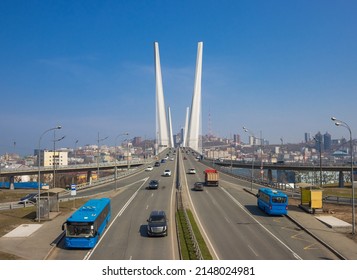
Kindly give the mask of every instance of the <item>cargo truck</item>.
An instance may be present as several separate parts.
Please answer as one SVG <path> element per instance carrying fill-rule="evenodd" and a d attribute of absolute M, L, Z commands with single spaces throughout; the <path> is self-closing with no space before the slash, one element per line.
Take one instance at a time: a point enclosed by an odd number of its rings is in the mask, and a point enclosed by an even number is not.
<path fill-rule="evenodd" d="M 213 169 L 207 169 L 204 171 L 205 177 L 205 185 L 208 186 L 218 186 L 219 184 L 219 174 L 217 170 Z"/>

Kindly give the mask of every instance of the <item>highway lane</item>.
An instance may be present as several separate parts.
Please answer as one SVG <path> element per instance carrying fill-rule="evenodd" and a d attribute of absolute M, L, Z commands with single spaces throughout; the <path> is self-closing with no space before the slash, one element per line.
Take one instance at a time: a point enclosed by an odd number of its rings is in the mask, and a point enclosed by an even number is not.
<path fill-rule="evenodd" d="M 306 233 L 297 228 L 298 227 L 285 217 L 272 217 L 267 215 L 259 210 L 256 205 L 256 198 L 243 190 L 243 186 L 237 183 L 237 179 L 220 173 L 221 178 L 219 187 L 205 187 L 204 192 L 194 192 L 191 188 L 196 181 L 204 181 L 204 176 L 203 171 L 206 167 L 197 161 L 190 155 L 186 155 L 187 160 L 183 160 L 185 171 L 194 166 L 198 171 L 196 175 L 187 175 L 188 195 L 191 199 L 194 210 L 206 236 L 216 258 L 221 259 L 255 259 L 259 260 L 290 259 L 337 259 L 334 255 Z"/>
<path fill-rule="evenodd" d="M 111 226 L 108 230 L 108 234 L 102 238 L 102 241 L 90 256 L 90 259 L 139 259 L 143 260 L 148 259 L 176 259 L 176 235 L 174 221 L 174 209 L 173 205 L 175 188 L 173 184 L 173 177 L 161 177 L 159 189 L 155 190 L 146 190 L 147 184 L 138 189 L 137 194 L 135 198 L 122 215 L 115 217 Z M 152 210 L 164 210 L 169 217 L 169 233 L 167 237 L 162 237 L 152 238 L 148 237 L 146 229 L 147 225 L 146 221 Z"/>
<path fill-rule="evenodd" d="M 188 197 L 194 206 L 194 210 L 203 229 L 203 233 L 216 259 L 272 259 L 336 259 L 336 257 L 310 236 L 301 230 L 293 223 L 285 217 L 271 217 L 260 211 L 256 205 L 256 198 L 242 189 L 250 184 L 249 182 L 243 182 L 221 173 L 220 187 L 208 187 L 202 192 L 196 192 L 191 189 L 195 182 L 204 180 L 203 171 L 206 167 L 187 154 L 187 160 L 181 160 L 184 169 L 182 173 L 193 167 L 197 169 L 198 173 L 194 175 L 183 174 L 181 183 L 183 187 L 187 186 Z M 110 184 L 95 191 L 107 190 L 112 200 L 112 215 L 111 224 L 95 250 L 71 250 L 59 249 L 51 257 L 57 259 L 178 259 L 178 252 L 175 228 L 174 207 L 174 198 L 175 192 L 174 177 L 162 177 L 164 169 L 170 168 L 174 175 L 176 168 L 176 162 L 169 161 L 150 172 L 141 172 L 133 176 L 118 181 L 118 188 L 115 192 L 115 184 Z M 169 236 L 162 238 L 149 238 L 146 233 L 146 220 L 153 209 L 158 210 L 165 210 L 169 216 Z M 160 179 L 160 186 L 159 190 L 150 190 L 146 189 L 150 179 Z"/>
<path fill-rule="evenodd" d="M 273 236 L 289 247 L 290 249 L 298 254 L 300 258 L 308 260 L 327 259 L 338 259 L 335 255 L 315 239 L 304 231 L 285 216 L 269 216 L 258 208 L 255 196 L 248 192 L 242 190 L 242 188 L 236 187 L 237 179 L 223 175 L 222 185 L 222 189 L 238 206 L 246 209 L 248 215 L 250 215 L 265 228 L 268 234 Z M 241 186 L 247 186 L 251 183 L 241 182 Z"/>
<path fill-rule="evenodd" d="M 238 259 L 295 259 L 294 255 L 289 251 L 281 247 L 274 238 L 267 243 L 265 239 L 266 232 L 248 215 L 240 208 L 224 193 L 220 187 L 205 187 L 204 192 L 196 192 L 189 190 L 194 209 L 213 248 L 217 259 L 223 259 L 227 260 Z M 192 187 L 193 183 L 188 177 L 188 185 Z M 203 175 L 199 173 L 199 181 L 203 181 Z M 272 247 L 277 248 L 273 250 L 269 249 Z"/>
<path fill-rule="evenodd" d="M 124 181 L 122 187 L 115 191 L 113 188 L 114 184 L 109 184 L 102 187 L 103 188 L 96 187 L 96 193 L 100 193 L 100 197 L 107 197 L 111 198 L 111 202 L 112 214 L 110 223 L 114 222 L 113 221 L 113 215 L 117 215 L 119 212 L 130 199 L 138 188 L 140 188 L 149 178 L 139 178 L 135 181 L 131 181 L 134 179 L 129 177 L 128 183 L 124 185 Z M 84 249 L 66 249 L 64 246 L 64 238 L 58 245 L 56 249 L 51 255 L 49 259 L 70 260 L 78 260 L 86 258 L 84 257 L 92 250 Z M 82 195 L 88 195 L 88 192 L 94 192 L 94 190 L 92 189 L 82 193 Z M 103 233 L 106 234 L 106 231 Z"/>
<path fill-rule="evenodd" d="M 60 245 L 60 249 L 51 256 L 56 259 L 106 259 L 116 260 L 127 259 L 138 259 L 142 260 L 149 259 L 179 259 L 177 240 L 176 236 L 174 198 L 176 190 L 174 183 L 174 175 L 170 177 L 162 177 L 164 169 L 170 169 L 175 171 L 176 161 L 168 161 L 159 167 L 155 167 L 153 171 L 148 172 L 144 171 L 139 173 L 134 176 L 119 181 L 117 191 L 111 191 L 112 215 L 111 222 L 97 246 L 91 250 L 67 250 Z M 160 237 L 154 238 L 148 237 L 146 231 L 147 219 L 152 210 L 165 210 L 169 220 L 169 232 L 167 237 Z M 152 179 L 159 179 L 160 185 L 158 190 L 147 190 L 148 182 Z M 115 189 L 115 184 L 110 184 L 102 189 L 112 190 Z"/>

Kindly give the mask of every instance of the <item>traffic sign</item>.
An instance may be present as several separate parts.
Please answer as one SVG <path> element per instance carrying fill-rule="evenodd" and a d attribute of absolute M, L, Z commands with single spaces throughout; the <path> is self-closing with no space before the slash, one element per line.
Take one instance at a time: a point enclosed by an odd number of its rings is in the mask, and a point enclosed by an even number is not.
<path fill-rule="evenodd" d="M 73 184 L 71 186 L 71 196 L 75 196 L 76 194 L 76 186 L 77 185 Z"/>

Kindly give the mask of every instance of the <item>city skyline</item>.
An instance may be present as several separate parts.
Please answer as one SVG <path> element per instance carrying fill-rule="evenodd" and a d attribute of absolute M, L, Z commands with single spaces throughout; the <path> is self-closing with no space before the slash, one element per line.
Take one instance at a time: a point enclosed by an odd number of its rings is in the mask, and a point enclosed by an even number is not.
<path fill-rule="evenodd" d="M 178 133 L 185 124 L 186 109 L 190 104 L 193 91 L 197 42 L 204 41 L 205 49 L 202 70 L 202 132 L 228 138 L 234 134 L 240 134 L 243 142 L 248 142 L 249 135 L 242 130 L 243 125 L 273 144 L 279 144 L 282 137 L 287 144 L 304 142 L 304 133 L 329 132 L 334 139 L 349 138 L 348 130 L 335 126 L 331 119 L 332 115 L 348 123 L 355 139 L 357 134 L 356 114 L 353 109 L 356 102 L 357 40 L 354 35 L 357 25 L 355 14 L 357 3 L 352 1 L 277 1 L 270 3 L 263 1 L 225 1 L 218 4 L 214 1 L 182 1 L 178 2 L 152 1 L 146 4 L 140 1 L 114 2 L 83 1 L 56 3 L 39 2 L 34 4 L 23 1 L 4 1 L 0 2 L 0 34 L 2 41 L 0 48 L 0 88 L 2 103 L 0 130 L 0 154 L 15 152 L 23 155 L 30 154 L 37 148 L 40 136 L 47 129 L 61 124 L 62 129 L 57 132 L 57 137 L 67 136 L 56 146 L 73 147 L 78 139 L 77 146 L 96 143 L 98 133 L 104 138 L 103 145 L 113 146 L 117 135 L 128 131 L 130 139 L 136 136 L 149 139 L 155 139 L 155 73 L 152 46 L 155 41 L 159 43 L 166 106 L 171 108 L 173 132 Z M 53 146 L 53 135 L 49 133 L 42 139 L 41 148 Z"/>

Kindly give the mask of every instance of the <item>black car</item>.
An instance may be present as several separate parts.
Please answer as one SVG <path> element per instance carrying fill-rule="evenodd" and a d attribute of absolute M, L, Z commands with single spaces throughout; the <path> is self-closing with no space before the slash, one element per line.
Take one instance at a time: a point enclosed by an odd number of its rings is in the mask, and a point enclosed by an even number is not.
<path fill-rule="evenodd" d="M 159 181 L 157 180 L 151 180 L 149 183 L 149 184 L 148 188 L 151 189 L 158 189 L 159 185 Z"/>
<path fill-rule="evenodd" d="M 168 232 L 168 221 L 165 212 L 161 210 L 159 211 L 156 210 L 151 212 L 149 219 L 147 221 L 148 223 L 147 228 L 147 232 L 149 236 L 167 236 Z"/>
<path fill-rule="evenodd" d="M 194 185 L 194 188 L 192 188 L 196 191 L 203 191 L 204 190 L 203 185 L 204 184 L 200 182 L 196 182 Z"/>
<path fill-rule="evenodd" d="M 154 166 L 157 167 L 161 166 L 160 165 L 160 162 L 156 161 L 158 162 L 155 162 Z"/>
<path fill-rule="evenodd" d="M 22 198 L 20 199 L 19 204 L 32 203 L 36 203 L 37 201 L 38 193 L 30 193 L 28 194 Z"/>

